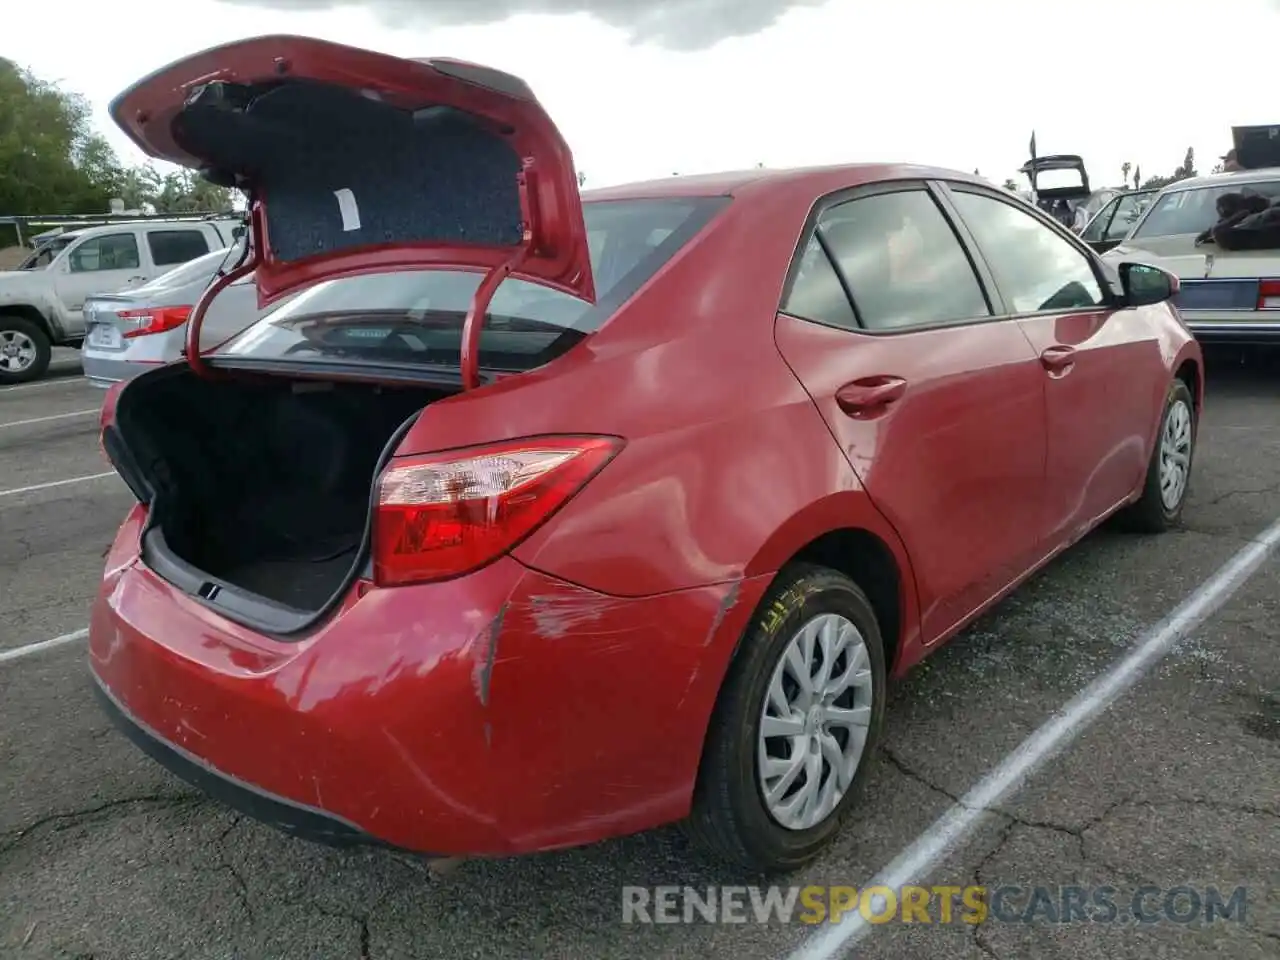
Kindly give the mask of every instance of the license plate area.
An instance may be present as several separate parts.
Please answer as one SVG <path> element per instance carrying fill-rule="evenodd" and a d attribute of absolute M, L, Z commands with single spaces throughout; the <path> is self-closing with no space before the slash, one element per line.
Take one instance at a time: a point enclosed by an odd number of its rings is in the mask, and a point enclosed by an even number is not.
<path fill-rule="evenodd" d="M 1174 302 L 1181 310 L 1254 311 L 1257 307 L 1259 284 L 1256 279 L 1237 280 L 1182 281 L 1181 289 Z"/>
<path fill-rule="evenodd" d="M 112 350 L 120 350 L 123 346 L 123 337 L 121 331 L 112 324 L 93 324 L 88 331 L 87 343 L 93 348 Z"/>

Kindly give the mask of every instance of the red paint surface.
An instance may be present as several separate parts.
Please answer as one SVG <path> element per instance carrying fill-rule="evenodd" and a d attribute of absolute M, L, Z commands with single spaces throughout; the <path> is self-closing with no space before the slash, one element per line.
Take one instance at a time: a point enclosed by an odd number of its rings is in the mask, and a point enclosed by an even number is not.
<path fill-rule="evenodd" d="M 395 844 L 445 855 L 518 853 L 572 845 L 659 825 L 686 813 L 705 725 L 731 651 L 769 577 L 640 599 L 612 598 L 536 573 L 507 558 L 467 578 L 429 586 L 369 591 L 304 642 L 275 642 L 233 626 L 162 581 L 138 562 L 136 544 L 145 511 L 135 507 L 108 556 L 107 571 L 90 625 L 92 668 L 129 711 L 166 739 L 223 772 L 271 793 L 336 814 Z"/>
<path fill-rule="evenodd" d="M 739 637 L 777 570 L 815 539 L 833 531 L 859 531 L 883 544 L 900 581 L 894 672 L 899 675 L 1119 505 L 1137 496 L 1171 377 L 1200 351 L 1169 306 L 1005 320 L 883 337 L 832 329 L 777 314 L 786 271 L 815 199 L 861 183 L 900 178 L 974 179 L 922 168 L 871 166 L 674 180 L 602 191 L 598 198 L 733 193 L 724 212 L 587 342 L 539 369 L 431 405 L 403 440 L 401 456 L 551 432 L 625 437 L 626 449 L 545 524 L 500 560 L 457 580 L 389 590 L 360 583 L 337 615 L 301 642 L 280 643 L 239 628 L 160 580 L 137 560 L 141 508 L 128 518 L 111 552 L 90 627 L 93 668 L 134 716 L 215 768 L 278 795 L 332 812 L 393 843 L 445 855 L 523 852 L 579 844 L 655 826 L 686 815 L 712 707 Z M 902 380 L 882 408 L 850 415 L 847 384 L 878 388 Z M 1038 354 L 1054 345 L 1073 347 L 1077 359 L 1064 377 L 1044 368 Z"/>

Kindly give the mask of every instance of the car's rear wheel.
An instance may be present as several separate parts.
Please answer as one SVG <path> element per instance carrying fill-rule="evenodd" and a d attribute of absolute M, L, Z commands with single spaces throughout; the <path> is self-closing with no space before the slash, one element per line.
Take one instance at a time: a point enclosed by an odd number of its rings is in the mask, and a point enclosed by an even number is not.
<path fill-rule="evenodd" d="M 0 385 L 23 383 L 39 379 L 47 371 L 51 358 L 51 344 L 43 330 L 27 319 L 10 314 L 0 314 Z"/>
<path fill-rule="evenodd" d="M 1140 498 L 1120 514 L 1118 519 L 1125 528 L 1138 532 L 1159 533 L 1180 523 L 1189 483 L 1198 428 L 1193 397 L 1185 382 L 1177 378 L 1170 386 L 1163 415 Z"/>
<path fill-rule="evenodd" d="M 720 857 L 754 871 L 778 872 L 796 869 L 813 859 L 836 835 L 862 783 L 884 719 L 885 669 L 882 640 L 874 612 L 864 592 L 847 577 L 826 568 L 798 564 L 782 573 L 749 625 L 717 701 L 708 736 L 687 832 Z"/>

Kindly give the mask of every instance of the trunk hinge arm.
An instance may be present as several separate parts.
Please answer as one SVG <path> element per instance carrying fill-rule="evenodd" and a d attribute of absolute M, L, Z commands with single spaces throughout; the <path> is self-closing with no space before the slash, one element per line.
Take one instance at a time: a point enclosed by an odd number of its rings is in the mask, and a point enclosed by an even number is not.
<path fill-rule="evenodd" d="M 200 347 L 200 333 L 204 318 L 214 299 L 233 283 L 257 269 L 259 259 L 257 247 L 250 239 L 246 239 L 246 256 L 242 257 L 237 265 L 228 273 L 218 278 L 206 288 L 194 306 L 188 319 L 186 342 L 184 351 L 188 365 L 199 376 L 205 379 L 215 379 L 214 371 L 204 361 Z M 249 202 L 252 218 L 258 215 L 251 196 Z"/>
<path fill-rule="evenodd" d="M 471 390 L 480 386 L 479 369 L 479 342 L 484 320 L 493 297 L 501 283 L 530 256 L 532 243 L 528 241 L 510 258 L 488 271 L 474 293 L 471 304 L 465 317 L 462 330 L 460 362 L 463 390 Z"/>

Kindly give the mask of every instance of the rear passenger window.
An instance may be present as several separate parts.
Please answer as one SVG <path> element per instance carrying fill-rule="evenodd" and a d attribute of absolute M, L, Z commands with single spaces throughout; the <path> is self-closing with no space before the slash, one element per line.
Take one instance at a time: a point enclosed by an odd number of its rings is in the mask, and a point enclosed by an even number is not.
<path fill-rule="evenodd" d="M 202 232 L 193 230 L 175 230 L 171 231 L 148 231 L 148 243 L 154 264 L 161 266 L 181 264 L 210 252 L 206 237 Z"/>
<path fill-rule="evenodd" d="M 843 328 L 856 329 L 858 324 L 853 308 L 832 264 L 816 238 L 811 237 L 803 254 L 788 296 L 782 307 L 783 312 L 806 319 Z"/>
<path fill-rule="evenodd" d="M 69 255 L 71 273 L 96 272 L 139 268 L 139 251 L 135 236 L 131 233 L 102 235 L 85 241 Z"/>
<path fill-rule="evenodd" d="M 849 288 L 861 327 L 874 331 L 898 330 L 992 316 L 992 312 L 968 256 L 931 195 L 922 188 L 874 195 L 845 202 L 823 212 L 817 226 Z M 832 283 L 820 268 L 812 274 L 805 289 L 803 266 L 787 303 L 819 298 L 820 290 L 831 290 Z M 813 316 L 817 320 L 838 323 L 835 319 Z M 829 301 L 835 294 L 822 294 Z"/>

